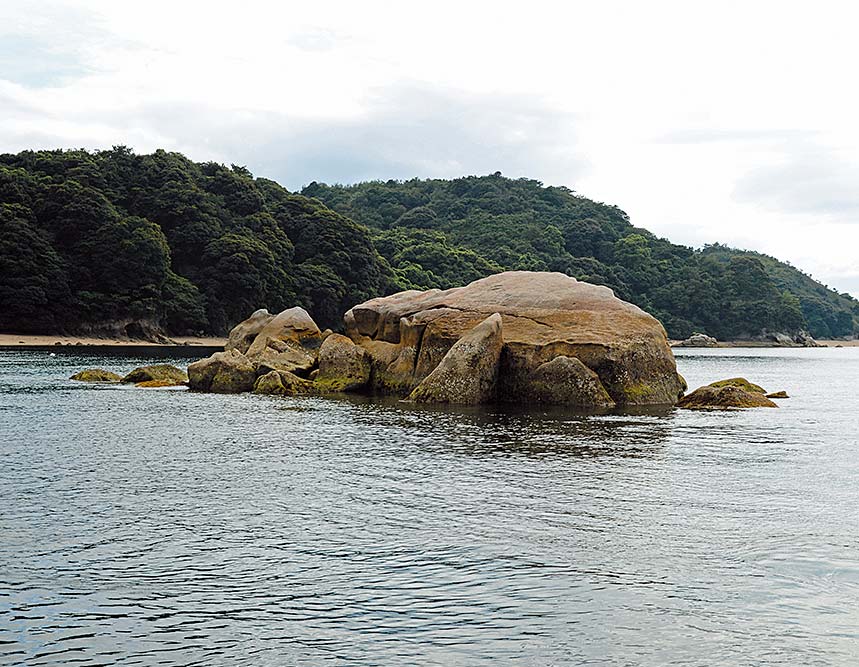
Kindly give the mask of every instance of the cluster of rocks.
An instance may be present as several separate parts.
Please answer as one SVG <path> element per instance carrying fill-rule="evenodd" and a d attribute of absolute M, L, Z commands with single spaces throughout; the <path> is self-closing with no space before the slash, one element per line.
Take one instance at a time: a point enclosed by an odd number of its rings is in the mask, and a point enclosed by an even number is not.
<path fill-rule="evenodd" d="M 768 394 L 760 387 L 740 378 L 716 382 L 684 396 L 686 383 L 678 373 L 663 325 L 639 308 L 617 298 L 609 288 L 581 282 L 560 273 L 505 272 L 450 290 L 408 291 L 367 301 L 344 314 L 344 335 L 320 330 L 306 310 L 295 306 L 276 315 L 260 309 L 231 330 L 224 350 L 189 365 L 187 375 L 175 366 L 157 365 L 136 369 L 124 377 L 95 369 L 76 374 L 75 380 L 132 382 L 140 386 L 168 386 L 187 383 L 192 390 L 225 393 L 251 392 L 275 395 L 321 395 L 342 392 L 361 392 L 396 396 L 413 402 L 475 405 L 494 402 L 559 405 L 582 411 L 601 411 L 618 407 L 668 404 L 691 409 L 721 409 L 778 406 L 770 399 L 787 397 L 785 393 Z M 689 344 L 711 346 L 716 340 L 696 333 Z"/>
<path fill-rule="evenodd" d="M 166 364 L 156 364 L 136 368 L 123 376 L 108 370 L 100 369 L 86 369 L 75 374 L 69 379 L 86 382 L 111 383 L 132 383 L 136 386 L 146 388 L 188 385 L 188 375 L 178 367 Z"/>
<path fill-rule="evenodd" d="M 642 310 L 615 297 L 609 288 L 580 282 L 561 273 L 504 272 L 449 290 L 408 291 L 358 304 L 344 315 L 345 335 L 321 332 L 305 310 L 294 307 L 275 316 L 261 309 L 231 331 L 225 350 L 189 366 L 189 387 L 202 391 L 271 393 L 289 395 L 357 391 L 396 396 L 418 402 L 473 404 L 493 402 L 543 403 L 590 409 L 640 405 L 673 405 L 685 390 L 661 323 Z"/>
<path fill-rule="evenodd" d="M 787 393 L 783 391 L 768 393 L 760 386 L 750 382 L 744 378 L 732 378 L 715 382 L 697 389 L 684 397 L 677 403 L 677 407 L 687 409 L 719 409 L 723 410 L 762 407 L 774 408 L 779 406 L 770 399 L 788 399 Z"/>

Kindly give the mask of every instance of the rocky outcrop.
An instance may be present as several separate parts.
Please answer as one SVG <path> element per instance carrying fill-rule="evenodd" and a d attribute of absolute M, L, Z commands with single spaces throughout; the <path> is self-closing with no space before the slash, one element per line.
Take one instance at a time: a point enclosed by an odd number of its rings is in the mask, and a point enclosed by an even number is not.
<path fill-rule="evenodd" d="M 253 388 L 253 392 L 258 394 L 287 396 L 304 395 L 314 395 L 319 393 L 314 383 L 303 379 L 289 372 L 272 370 L 258 378 Z"/>
<path fill-rule="evenodd" d="M 191 388 L 209 391 L 251 391 L 280 395 L 320 394 L 343 391 L 365 391 L 404 397 L 421 402 L 471 404 L 495 401 L 519 403 L 546 403 L 584 410 L 602 410 L 616 406 L 673 405 L 685 389 L 660 322 L 640 309 L 615 297 L 611 289 L 578 281 L 561 273 L 505 272 L 451 290 L 408 291 L 356 305 L 344 317 L 346 335 L 320 331 L 306 311 L 295 307 L 274 316 L 260 310 L 231 331 L 229 350 L 192 364 L 189 370 Z"/>
<path fill-rule="evenodd" d="M 698 409 L 723 410 L 762 407 L 779 407 L 761 392 L 747 391 L 737 386 L 731 385 L 717 386 L 709 385 L 700 388 L 679 400 L 676 407 L 687 409 Z"/>
<path fill-rule="evenodd" d="M 490 402 L 495 399 L 496 387 L 503 344 L 502 335 L 502 317 L 496 312 L 480 323 L 453 344 L 438 364 L 409 395 L 408 400 L 417 402 L 462 404 L 473 405 Z"/>
<path fill-rule="evenodd" d="M 246 353 L 257 336 L 275 317 L 264 308 L 256 311 L 247 319 L 235 326 L 229 333 L 227 342 L 224 347 L 225 351 L 237 350 L 243 354 Z"/>
<path fill-rule="evenodd" d="M 137 384 L 145 382 L 160 381 L 168 381 L 177 384 L 185 384 L 189 379 L 185 371 L 175 366 L 167 364 L 155 364 L 136 368 L 123 377 L 121 381 L 125 383 L 132 383 Z"/>
<path fill-rule="evenodd" d="M 365 350 L 357 345 L 349 338 L 345 336 L 328 332 L 319 350 L 318 363 L 318 371 L 312 376 L 321 392 L 346 392 L 359 390 L 369 382 L 371 369 L 369 355 Z"/>
<path fill-rule="evenodd" d="M 102 369 L 86 369 L 75 374 L 69 379 L 73 380 L 87 382 L 119 382 L 122 380 L 122 376 L 113 372 Z"/>
<path fill-rule="evenodd" d="M 702 333 L 693 333 L 690 337 L 682 341 L 675 343 L 674 346 L 679 347 L 718 347 L 718 341 L 712 337 Z"/>
<path fill-rule="evenodd" d="M 583 283 L 560 273 L 503 272 L 451 290 L 408 291 L 369 301 L 354 307 L 345 316 L 346 334 L 369 353 L 371 364 L 371 387 L 377 392 L 407 396 L 431 374 L 458 340 L 493 313 L 500 314 L 503 339 L 495 396 L 500 401 L 527 403 L 548 395 L 533 383 L 542 379 L 536 369 L 560 356 L 575 359 L 595 374 L 605 393 L 617 406 L 674 404 L 685 387 L 677 372 L 664 330 L 657 320 L 633 305 L 616 298 L 609 288 Z"/>
<path fill-rule="evenodd" d="M 194 390 L 221 393 L 238 393 L 251 391 L 257 378 L 257 370 L 247 357 L 235 348 L 228 351 L 218 352 L 207 358 L 193 363 L 188 367 L 189 387 Z"/>

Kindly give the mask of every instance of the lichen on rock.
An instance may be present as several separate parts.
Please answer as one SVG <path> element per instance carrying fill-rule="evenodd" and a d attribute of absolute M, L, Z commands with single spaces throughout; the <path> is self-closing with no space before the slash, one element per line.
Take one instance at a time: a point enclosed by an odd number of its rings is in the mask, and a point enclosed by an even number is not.
<path fill-rule="evenodd" d="M 123 377 L 116 373 L 102 369 L 86 369 L 73 375 L 70 379 L 83 382 L 99 382 L 103 383 L 108 382 L 120 382 Z"/>
<path fill-rule="evenodd" d="M 125 383 L 132 383 L 136 384 L 151 381 L 159 381 L 168 380 L 179 384 L 188 382 L 189 378 L 185 371 L 175 366 L 167 364 L 156 364 L 136 368 L 123 377 L 121 381 Z"/>

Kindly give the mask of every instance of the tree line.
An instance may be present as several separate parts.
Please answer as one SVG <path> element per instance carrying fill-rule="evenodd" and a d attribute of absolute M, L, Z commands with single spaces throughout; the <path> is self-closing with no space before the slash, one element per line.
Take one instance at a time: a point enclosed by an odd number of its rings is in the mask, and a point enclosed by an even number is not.
<path fill-rule="evenodd" d="M 320 325 L 337 328 L 346 309 L 364 300 L 403 289 L 448 288 L 506 269 L 557 271 L 608 287 L 661 319 L 672 337 L 684 337 L 697 330 L 725 339 L 773 331 L 809 330 L 817 337 L 847 336 L 859 332 L 859 303 L 770 257 L 714 245 L 697 250 L 671 243 L 633 225 L 621 209 L 584 198 L 563 187 L 546 187 L 534 180 L 504 178 L 499 174 L 455 179 L 373 182 L 347 186 L 312 183 L 296 194 L 265 178 L 256 178 L 242 166 L 192 162 L 181 154 L 160 150 L 145 156 L 119 145 L 107 151 L 59 150 L 0 154 L 0 330 L 27 333 L 72 333 L 141 326 L 174 335 L 223 332 L 261 306 L 275 312 L 297 304 L 306 307 Z"/>

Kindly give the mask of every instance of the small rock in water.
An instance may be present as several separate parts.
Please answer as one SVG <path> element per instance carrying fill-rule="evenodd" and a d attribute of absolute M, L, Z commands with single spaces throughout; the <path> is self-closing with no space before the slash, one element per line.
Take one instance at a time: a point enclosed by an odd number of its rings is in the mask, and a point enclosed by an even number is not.
<path fill-rule="evenodd" d="M 766 394 L 766 398 L 771 399 L 785 399 L 790 398 L 786 391 L 778 391 L 768 394 Z"/>
<path fill-rule="evenodd" d="M 759 407 L 778 407 L 775 403 L 764 396 L 762 392 L 747 391 L 737 386 L 729 385 L 717 386 L 709 385 L 698 389 L 682 398 L 677 404 L 677 408 L 707 410 L 724 410 Z"/>
<path fill-rule="evenodd" d="M 178 384 L 184 383 L 188 381 L 188 377 L 186 373 L 178 367 L 167 364 L 155 364 L 134 369 L 122 378 L 122 382 L 139 384 L 143 382 L 168 380 Z"/>
<path fill-rule="evenodd" d="M 78 381 L 89 382 L 118 382 L 122 379 L 120 375 L 110 371 L 95 368 L 97 369 L 87 369 L 74 374 L 70 379 Z"/>

